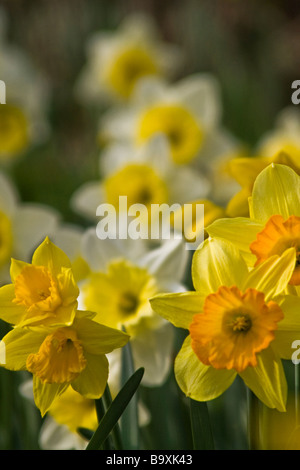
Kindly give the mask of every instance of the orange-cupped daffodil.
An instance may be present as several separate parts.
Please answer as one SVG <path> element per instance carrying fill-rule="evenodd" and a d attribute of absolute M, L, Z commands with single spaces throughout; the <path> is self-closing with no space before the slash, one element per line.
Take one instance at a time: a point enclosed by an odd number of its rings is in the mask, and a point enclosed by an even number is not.
<path fill-rule="evenodd" d="M 288 166 L 280 164 L 271 164 L 260 173 L 256 179 L 253 188 L 252 195 L 249 199 L 249 206 L 250 216 L 227 219 L 220 219 L 214 222 L 206 228 L 210 236 L 221 238 L 231 241 L 239 248 L 249 267 L 257 265 L 275 254 L 281 255 L 288 249 L 294 246 L 296 253 L 296 259 L 293 274 L 289 282 L 288 291 L 291 294 L 299 295 L 300 291 L 300 176 Z"/>
<path fill-rule="evenodd" d="M 250 271 L 238 249 L 231 243 L 224 240 L 208 238 L 199 246 L 194 255 L 192 265 L 192 275 L 195 291 L 181 293 L 157 295 L 150 300 L 153 309 L 177 327 L 190 330 L 175 361 L 175 376 L 180 387 L 187 396 L 198 401 L 207 401 L 220 396 L 233 382 L 238 374 L 245 383 L 267 407 L 284 411 L 287 394 L 287 385 L 282 365 L 281 358 L 291 359 L 291 343 L 300 335 L 300 318 L 298 313 L 300 302 L 299 297 L 282 295 L 293 273 L 296 255 L 294 249 L 290 248 L 281 256 L 274 255 Z"/>

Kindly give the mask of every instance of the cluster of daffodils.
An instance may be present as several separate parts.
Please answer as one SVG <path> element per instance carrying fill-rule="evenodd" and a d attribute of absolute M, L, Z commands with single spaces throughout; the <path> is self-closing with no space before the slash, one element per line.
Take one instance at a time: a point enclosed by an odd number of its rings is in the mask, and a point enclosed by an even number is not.
<path fill-rule="evenodd" d="M 175 373 L 179 385 L 186 395 L 198 401 L 210 400 L 219 396 L 231 385 L 238 374 L 245 383 L 266 406 L 282 411 L 286 411 L 287 384 L 281 360 L 290 360 L 293 352 L 293 342 L 300 337 L 299 298 L 300 273 L 299 262 L 300 232 L 300 178 L 289 166 L 271 163 L 255 179 L 249 203 L 250 217 L 225 218 L 219 219 L 206 228 L 209 237 L 195 252 L 192 265 L 194 291 L 184 293 L 159 295 L 150 300 L 153 309 L 177 327 L 184 328 L 189 332 L 175 361 Z"/>
<path fill-rule="evenodd" d="M 31 398 L 44 418 L 41 440 L 41 448 L 86 448 L 86 442 L 78 435 L 78 427 L 94 431 L 99 425 L 94 400 L 101 398 L 108 385 L 114 397 L 121 388 L 123 346 L 129 346 L 134 368 L 144 367 L 143 387 L 158 387 L 166 382 L 174 366 L 175 378 L 185 396 L 197 401 L 210 401 L 222 395 L 238 376 L 267 407 L 285 412 L 289 392 L 282 360 L 291 360 L 293 342 L 300 339 L 300 117 L 294 110 L 284 109 L 274 130 L 263 136 L 253 153 L 222 125 L 222 99 L 218 81 L 209 73 L 199 73 L 175 80 L 184 55 L 178 48 L 164 42 L 150 19 L 134 15 L 123 22 L 117 31 L 96 33 L 89 41 L 86 62 L 76 84 L 75 95 L 82 105 L 93 106 L 98 112 L 95 145 L 99 152 L 98 173 L 93 181 L 87 181 L 71 195 L 70 204 L 75 213 L 85 218 L 84 227 L 65 224 L 57 211 L 40 204 L 21 202 L 16 188 L 4 172 L 0 172 L 0 319 L 9 325 L 9 331 L 2 339 L 5 349 L 5 369 L 28 372 L 29 380 L 23 384 L 22 393 Z M 0 162 L 23 152 L 34 139 L 34 129 L 41 136 L 46 127 L 40 113 L 46 94 L 41 81 L 34 81 L 28 62 L 5 45 L 4 23 L 0 20 L 0 51 L 1 77 L 8 85 L 7 104 L 0 107 Z M 129 238 L 126 214 L 129 206 L 144 205 L 148 215 L 139 221 L 146 226 L 154 221 L 153 212 L 160 205 L 179 205 L 172 221 L 174 232 L 177 221 L 182 218 L 186 202 L 191 205 L 204 204 L 204 219 L 192 221 L 189 230 L 194 233 L 205 228 L 204 240 L 194 253 L 186 249 L 185 236 L 153 239 Z M 108 229 L 104 238 L 97 233 L 98 208 L 102 205 L 115 208 L 123 238 Z M 140 400 L 138 406 L 140 426 L 149 422 L 149 412 Z M 175 345 L 179 329 L 187 334 L 178 355 Z M 192 287 L 184 284 L 191 271 Z M 120 205 L 120 197 L 126 197 L 127 206 Z M 21 94 L 18 82 L 21 76 L 23 82 Z M 34 117 L 38 117 L 39 128 L 34 125 Z"/>

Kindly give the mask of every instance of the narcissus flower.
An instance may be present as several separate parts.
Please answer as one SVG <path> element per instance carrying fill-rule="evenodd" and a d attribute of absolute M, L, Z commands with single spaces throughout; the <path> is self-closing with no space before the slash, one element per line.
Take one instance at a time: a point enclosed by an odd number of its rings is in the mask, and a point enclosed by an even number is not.
<path fill-rule="evenodd" d="M 41 73 L 22 49 L 9 42 L 4 33 L 0 39 L 0 59 L 1 79 L 6 85 L 6 104 L 0 106 L 0 163 L 7 162 L 23 154 L 32 146 L 38 144 L 46 138 L 49 132 L 49 125 L 46 114 L 49 100 L 49 87 L 45 79 Z"/>
<path fill-rule="evenodd" d="M 248 386 L 267 407 L 284 411 L 287 393 L 287 384 L 280 358 L 291 359 L 291 343 L 300 334 L 299 298 L 295 296 L 282 296 L 294 270 L 296 254 L 294 249 L 290 248 L 280 257 L 275 255 L 250 271 L 237 249 L 229 242 L 209 238 L 195 252 L 192 265 L 192 274 L 195 291 L 182 293 L 158 295 L 150 300 L 153 309 L 176 326 L 190 331 L 175 361 L 175 373 L 178 384 L 186 395 L 198 401 L 206 401 L 219 397 L 232 383 L 238 374 Z"/>
<path fill-rule="evenodd" d="M 147 385 L 157 385 L 162 383 L 169 372 L 173 348 L 174 330 L 172 326 L 153 311 L 149 302 L 149 298 L 159 292 L 183 292 L 185 288 L 182 282 L 188 259 L 188 253 L 183 242 L 179 240 L 167 240 L 155 249 L 151 249 L 141 240 L 116 240 L 112 239 L 98 240 L 94 229 L 89 229 L 84 236 L 82 252 L 90 267 L 91 273 L 81 284 L 80 307 L 97 313 L 93 320 L 111 327 L 120 329 L 124 327 L 130 338 L 135 367 L 145 367 L 145 373 L 142 382 Z M 121 351 L 115 351 L 114 355 Z"/>
<path fill-rule="evenodd" d="M 172 161 L 176 164 L 182 165 L 192 163 L 201 153 L 205 157 L 206 152 L 209 152 L 210 138 L 216 130 L 220 122 L 221 107 L 218 85 L 213 77 L 208 75 L 196 75 L 183 79 L 179 82 L 171 85 L 162 80 L 156 79 L 145 79 L 137 85 L 132 101 L 127 107 L 113 108 L 104 115 L 100 122 L 99 135 L 104 142 L 114 140 L 131 142 L 137 146 L 143 145 L 157 135 L 162 136 L 168 144 Z"/>
<path fill-rule="evenodd" d="M 179 48 L 162 41 L 156 26 L 150 17 L 140 14 L 132 14 L 124 19 L 116 31 L 95 33 L 89 40 L 87 46 L 87 62 L 76 85 L 76 94 L 81 101 L 92 103 L 114 101 L 123 102 L 129 100 L 138 81 L 147 76 L 156 76 L 169 77 L 177 70 L 182 58 Z"/>
<path fill-rule="evenodd" d="M 2 339 L 6 349 L 6 362 L 4 367 L 10 370 L 26 370 L 33 374 L 33 390 L 35 403 L 43 415 L 49 410 L 55 398 L 65 392 L 69 386 L 85 397 L 95 399 L 101 397 L 106 387 L 108 376 L 108 363 L 106 355 L 113 350 L 124 346 L 128 341 L 129 337 L 121 331 L 109 328 L 93 321 L 91 312 L 83 312 L 77 311 L 73 323 L 68 326 L 63 326 L 56 328 L 37 328 L 17 327 L 12 330 Z"/>
<path fill-rule="evenodd" d="M 300 290 L 299 256 L 300 244 L 300 176 L 288 166 L 280 164 L 271 164 L 260 173 L 256 179 L 253 188 L 252 195 L 249 202 L 250 217 L 240 217 L 228 219 L 219 219 L 206 228 L 207 232 L 212 236 L 226 239 L 234 243 L 240 250 L 250 267 L 259 264 L 273 255 L 281 255 L 291 247 L 295 247 L 296 257 L 293 275 L 290 280 L 288 288 L 289 293 L 299 294 Z"/>
<path fill-rule="evenodd" d="M 95 220 L 97 208 L 101 204 L 111 204 L 118 214 L 123 212 L 118 198 L 125 195 L 128 201 L 124 211 L 135 204 L 143 204 L 149 215 L 161 204 L 182 204 L 194 199 L 206 196 L 210 187 L 209 182 L 200 172 L 187 167 L 181 168 L 180 171 L 170 162 L 168 149 L 163 141 L 159 138 L 155 138 L 145 145 L 138 149 L 129 144 L 115 143 L 108 147 L 100 156 L 100 170 L 101 180 L 87 182 L 77 189 L 71 198 L 71 204 L 75 211 L 88 218 Z M 148 217 L 144 221 L 148 223 Z"/>
<path fill-rule="evenodd" d="M 31 264 L 13 259 L 12 258 L 10 271 L 12 283 L 4 286 L 0 288 L 0 317 L 10 324 L 21 326 L 30 325 L 39 325 L 48 326 L 52 324 L 60 325 L 71 324 L 74 318 L 77 307 L 77 298 L 79 294 L 79 290 L 73 276 L 71 266 L 71 262 L 64 252 L 55 245 L 47 237 L 35 251 L 33 255 Z"/>

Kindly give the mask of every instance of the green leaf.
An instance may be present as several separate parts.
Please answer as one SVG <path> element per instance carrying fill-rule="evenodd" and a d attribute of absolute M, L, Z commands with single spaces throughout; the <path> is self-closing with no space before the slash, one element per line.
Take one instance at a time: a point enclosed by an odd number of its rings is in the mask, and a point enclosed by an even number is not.
<path fill-rule="evenodd" d="M 121 420 L 121 426 L 122 440 L 125 450 L 135 450 L 139 449 L 140 443 L 140 436 L 138 418 L 138 398 L 137 394 L 135 394 L 122 415 Z M 131 375 L 134 373 L 134 364 L 133 360 L 131 346 L 128 342 L 122 349 L 122 364 L 121 385 L 123 386 Z"/>
<path fill-rule="evenodd" d="M 200 402 L 190 399 L 190 412 L 191 424 L 193 440 L 193 444 L 194 450 L 214 450 L 214 441 L 211 426 L 208 410 L 206 402 Z"/>
<path fill-rule="evenodd" d="M 78 427 L 80 428 L 77 428 L 77 431 L 80 436 L 88 441 L 91 439 L 94 433 L 93 431 L 87 428 L 82 427 Z"/>
<path fill-rule="evenodd" d="M 104 416 L 100 422 L 98 427 L 86 448 L 86 450 L 99 450 L 122 415 L 127 406 L 134 395 L 139 386 L 141 381 L 144 374 L 144 368 L 140 368 L 131 376 L 124 386 L 120 391 L 112 402 Z"/>

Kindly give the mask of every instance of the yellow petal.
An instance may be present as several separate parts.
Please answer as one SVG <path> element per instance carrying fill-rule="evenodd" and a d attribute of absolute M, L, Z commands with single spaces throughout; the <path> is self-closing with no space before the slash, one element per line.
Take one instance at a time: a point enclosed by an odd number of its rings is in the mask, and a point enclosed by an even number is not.
<path fill-rule="evenodd" d="M 221 238 L 233 243 L 240 251 L 249 266 L 253 266 L 255 264 L 256 258 L 251 252 L 249 246 L 255 240 L 257 235 L 264 227 L 261 223 L 246 217 L 235 217 L 237 218 L 220 219 L 212 223 L 206 230 L 211 237 Z"/>
<path fill-rule="evenodd" d="M 240 374 L 245 383 L 264 404 L 270 408 L 275 408 L 279 411 L 286 411 L 287 388 L 287 384 L 282 364 L 279 358 L 274 353 L 270 347 L 263 351 L 257 356 L 258 364 L 256 367 L 249 367 Z"/>
<path fill-rule="evenodd" d="M 34 332 L 28 329 L 16 327 L 7 334 L 2 340 L 5 344 L 6 359 L 5 368 L 12 370 L 26 370 L 26 361 L 29 354 L 33 353 L 38 351 L 40 346 L 46 335 L 44 331 Z"/>
<path fill-rule="evenodd" d="M 23 306 L 16 305 L 13 301 L 15 297 L 15 292 L 14 285 L 10 284 L 0 287 L 0 318 L 8 323 L 12 325 L 18 324 L 21 320 L 24 313 L 24 309 Z"/>
<path fill-rule="evenodd" d="M 85 356 L 87 360 L 87 364 L 84 370 L 80 374 L 72 383 L 72 388 L 78 392 L 82 395 L 87 398 L 94 399 L 100 398 L 103 394 L 106 387 L 107 382 L 108 378 L 108 361 L 105 355 L 92 355 L 85 352 Z"/>
<path fill-rule="evenodd" d="M 68 388 L 69 384 L 48 384 L 42 383 L 38 377 L 34 376 L 33 379 L 33 388 L 34 400 L 37 407 L 40 410 L 42 417 L 45 415 L 51 406 L 55 398 L 59 396 Z"/>
<path fill-rule="evenodd" d="M 248 273 L 248 268 L 238 249 L 232 243 L 216 238 L 209 238 L 202 243 L 196 251 L 193 257 L 192 266 L 192 276 L 195 289 L 202 295 L 206 297 L 209 294 L 217 291 L 220 286 L 226 286 L 237 285 L 239 288 L 243 283 Z"/>
<path fill-rule="evenodd" d="M 115 349 L 123 347 L 129 341 L 129 336 L 121 331 L 120 330 L 103 325 L 85 316 L 83 317 L 79 315 L 75 318 L 75 325 L 77 332 L 78 338 L 83 345 L 86 352 L 90 354 L 99 354 L 97 355 L 107 354 L 111 352 Z"/>
<path fill-rule="evenodd" d="M 206 298 L 197 292 L 185 292 L 183 293 L 172 293 L 157 295 L 149 300 L 154 311 L 170 322 L 176 327 L 181 328 L 188 329 L 192 321 L 194 314 L 202 312 L 203 303 Z"/>
<path fill-rule="evenodd" d="M 39 247 L 35 251 L 32 258 L 32 264 L 38 266 L 44 266 L 48 268 L 52 274 L 56 276 L 60 273 L 62 267 L 71 268 L 71 262 L 67 256 L 62 250 L 52 243 L 48 237 L 39 245 Z"/>
<path fill-rule="evenodd" d="M 13 283 L 15 279 L 21 272 L 26 266 L 30 266 L 30 264 L 22 261 L 18 260 L 12 258 L 11 261 L 10 272 L 10 276 Z"/>
<path fill-rule="evenodd" d="M 185 340 L 180 351 L 177 356 L 175 362 L 175 376 L 179 386 L 186 396 L 198 401 L 207 401 L 218 397 L 232 384 L 237 374 L 234 370 L 218 370 L 214 369 L 210 366 L 206 366 L 201 363 L 195 354 L 191 347 L 191 340 L 189 335 Z"/>
<path fill-rule="evenodd" d="M 281 215 L 286 219 L 292 215 L 300 216 L 300 177 L 290 168 L 284 165 L 278 164 L 271 164 L 259 174 L 254 184 L 252 195 L 252 206 L 254 218 L 264 223 L 273 215 Z"/>
<path fill-rule="evenodd" d="M 294 248 L 290 248 L 283 253 L 280 257 L 276 255 L 272 256 L 264 262 L 260 264 L 251 271 L 248 276 L 243 287 L 245 289 L 251 287 L 265 294 L 265 300 L 267 301 L 280 294 L 287 286 L 294 271 L 296 259 L 296 253 Z"/>
<path fill-rule="evenodd" d="M 242 187 L 246 187 L 251 188 L 257 176 L 270 162 L 270 158 L 266 157 L 243 157 L 239 158 L 234 158 L 228 162 L 227 166 L 229 173 Z"/>
<path fill-rule="evenodd" d="M 226 212 L 227 216 L 231 217 L 248 216 L 249 214 L 249 210 L 248 199 L 251 194 L 251 190 L 247 187 L 246 187 L 244 188 L 243 188 L 232 197 L 227 204 L 226 208 Z"/>

